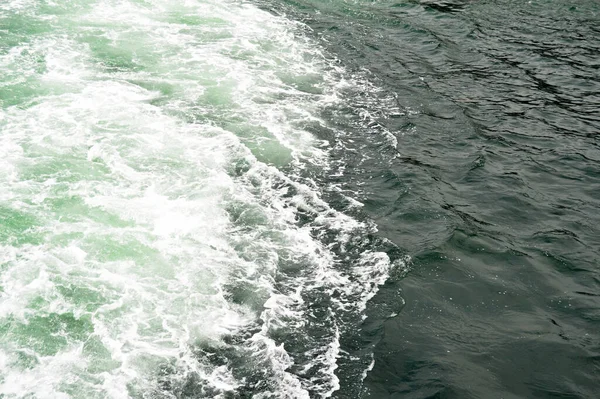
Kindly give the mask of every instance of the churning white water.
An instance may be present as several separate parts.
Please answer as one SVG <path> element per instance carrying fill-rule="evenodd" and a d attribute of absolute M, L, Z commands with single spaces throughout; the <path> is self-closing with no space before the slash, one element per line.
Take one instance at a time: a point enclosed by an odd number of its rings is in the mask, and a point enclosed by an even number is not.
<path fill-rule="evenodd" d="M 336 211 L 321 199 L 318 185 L 301 175 L 306 167 L 328 168 L 328 145 L 305 128 L 322 124 L 318 109 L 340 99 L 336 91 L 347 83 L 297 24 L 242 2 L 207 0 L 77 0 L 61 2 L 15 0 L 0 4 L 0 219 L 0 394 L 7 398 L 102 398 L 239 397 L 290 398 L 327 397 L 339 387 L 335 373 L 340 331 L 335 312 L 360 312 L 387 275 L 389 264 L 386 254 L 366 251 L 350 266 L 340 270 L 340 259 L 320 237 L 327 231 L 342 246 L 372 227 Z M 307 331 L 311 311 L 310 292 L 332 293 L 323 333 L 313 337 Z M 297 359 L 287 349 L 294 332 L 301 335 L 299 347 L 310 346 L 310 361 Z M 310 215 L 309 222 L 300 223 L 300 215 Z"/>

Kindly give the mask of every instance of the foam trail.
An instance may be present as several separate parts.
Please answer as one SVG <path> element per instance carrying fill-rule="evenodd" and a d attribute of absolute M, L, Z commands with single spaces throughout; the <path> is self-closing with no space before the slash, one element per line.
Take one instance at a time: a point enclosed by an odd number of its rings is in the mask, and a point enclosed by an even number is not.
<path fill-rule="evenodd" d="M 338 388 L 337 361 L 348 320 L 358 317 L 387 275 L 390 265 L 385 253 L 370 251 L 358 238 L 375 231 L 374 226 L 345 215 L 323 200 L 317 183 L 303 172 L 309 168 L 329 169 L 328 146 L 304 127 L 326 125 L 320 118 L 321 108 L 339 101 L 340 69 L 330 64 L 316 45 L 302 35 L 299 25 L 241 2 L 104 0 L 41 4 L 18 0 L 0 5 L 3 17 L 36 28 L 27 34 L 10 31 L 10 48 L 0 54 L 0 66 L 3 70 L 0 116 L 0 212 L 4 224 L 0 236 L 0 393 L 9 398 L 229 397 L 249 393 L 258 398 L 330 397 Z"/>

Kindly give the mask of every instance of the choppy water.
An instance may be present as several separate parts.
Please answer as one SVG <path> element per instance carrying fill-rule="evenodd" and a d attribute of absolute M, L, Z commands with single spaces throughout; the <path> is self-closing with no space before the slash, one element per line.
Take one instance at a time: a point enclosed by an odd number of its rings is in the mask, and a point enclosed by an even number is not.
<path fill-rule="evenodd" d="M 595 398 L 600 390 L 600 145 L 600 6 L 595 0 L 483 1 L 354 1 L 80 0 L 64 1 L 10 0 L 0 3 L 0 396 L 11 398 L 401 398 L 509 398 L 532 397 Z"/>

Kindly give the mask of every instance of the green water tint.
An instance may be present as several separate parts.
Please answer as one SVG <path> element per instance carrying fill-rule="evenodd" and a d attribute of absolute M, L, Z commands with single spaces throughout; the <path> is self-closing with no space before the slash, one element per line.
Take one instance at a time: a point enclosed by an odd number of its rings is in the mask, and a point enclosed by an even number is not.
<path fill-rule="evenodd" d="M 0 3 L 0 393 L 8 397 L 143 397 L 372 398 L 387 397 L 595 397 L 598 388 L 598 186 L 597 106 L 598 92 L 598 4 L 594 1 L 444 1 L 256 0 L 271 15 L 241 3 L 100 0 L 57 3 L 29 1 Z M 403 266 L 404 250 L 414 258 L 408 275 Z M 302 21 L 308 28 L 274 14 Z"/>
<path fill-rule="evenodd" d="M 303 163 L 324 166 L 324 144 L 303 128 L 309 123 L 319 125 L 319 100 L 333 92 L 323 56 L 295 31 L 296 25 L 248 6 L 214 3 L 78 1 L 65 3 L 33 2 L 9 2 L 0 6 L 0 168 L 0 397 L 108 398 L 168 395 L 213 397 L 232 393 L 253 367 L 264 371 L 256 392 L 307 397 L 305 387 L 278 362 L 288 362 L 284 349 L 271 342 L 269 327 L 297 317 L 278 318 L 264 303 L 275 294 L 271 308 L 295 292 L 304 280 L 287 287 L 293 276 L 306 276 L 324 263 L 314 250 L 322 245 L 296 226 L 295 205 L 300 200 L 307 213 L 319 197 L 278 171 L 301 170 Z M 239 349 L 249 334 L 239 336 L 240 343 L 219 341 L 242 328 L 250 328 L 253 348 Z M 223 347 L 232 359 L 250 355 L 244 368 L 222 363 L 214 352 Z M 333 371 L 317 371 L 322 381 L 324 391 L 336 386 Z M 324 330 L 318 339 L 335 337 Z M 328 351 L 326 342 L 315 351 Z"/>

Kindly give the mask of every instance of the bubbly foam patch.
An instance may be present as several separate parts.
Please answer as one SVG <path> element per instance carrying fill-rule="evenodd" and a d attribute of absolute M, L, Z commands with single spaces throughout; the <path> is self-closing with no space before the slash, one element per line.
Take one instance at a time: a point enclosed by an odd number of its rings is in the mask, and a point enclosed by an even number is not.
<path fill-rule="evenodd" d="M 323 124 L 318 109 L 338 100 L 338 71 L 299 30 L 296 24 L 243 3 L 200 1 L 81 1 L 68 8 L 50 2 L 41 8 L 28 1 L 12 1 L 0 7 L 5 17 L 43 27 L 40 32 L 12 31 L 12 47 L 0 53 L 1 80 L 0 115 L 0 311 L 0 392 L 8 397 L 96 398 L 163 397 L 229 397 L 249 393 L 258 398 L 329 397 L 339 386 L 336 361 L 340 356 L 340 336 L 385 280 L 390 264 L 385 254 L 371 251 L 360 238 L 376 229 L 334 209 L 322 199 L 317 184 L 302 174 L 307 167 L 328 168 L 327 146 L 305 128 Z"/>

